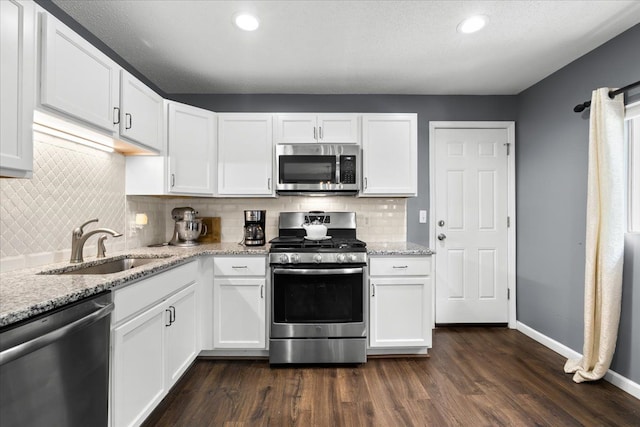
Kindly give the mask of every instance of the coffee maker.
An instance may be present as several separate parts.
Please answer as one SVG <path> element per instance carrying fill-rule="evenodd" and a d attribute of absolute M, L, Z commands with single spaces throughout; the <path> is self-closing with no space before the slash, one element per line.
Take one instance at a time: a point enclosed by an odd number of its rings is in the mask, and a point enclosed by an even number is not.
<path fill-rule="evenodd" d="M 175 225 L 172 239 L 169 241 L 169 245 L 185 247 L 194 246 L 198 245 L 197 239 L 203 234 L 207 233 L 206 225 L 203 224 L 201 219 L 197 218 L 196 219 L 197 211 L 190 207 L 179 207 L 173 209 L 171 213 L 172 218 L 175 222 Z"/>
<path fill-rule="evenodd" d="M 266 210 L 244 210 L 244 236 L 243 243 L 247 246 L 261 246 L 265 245 L 265 224 Z"/>

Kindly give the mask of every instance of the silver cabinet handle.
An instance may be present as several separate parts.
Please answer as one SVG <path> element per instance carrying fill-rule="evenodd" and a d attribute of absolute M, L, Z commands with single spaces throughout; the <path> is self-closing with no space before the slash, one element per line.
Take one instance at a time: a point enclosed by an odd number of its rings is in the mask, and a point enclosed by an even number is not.
<path fill-rule="evenodd" d="M 407 265 L 403 265 L 401 266 L 393 266 L 394 269 L 405 269 L 409 267 Z"/>
<path fill-rule="evenodd" d="M 271 190 L 271 178 L 268 178 L 268 183 L 267 181 L 268 186 L 268 190 Z"/>
<path fill-rule="evenodd" d="M 364 187 L 366 190 L 368 186 L 368 182 L 367 177 L 364 177 Z"/>
<path fill-rule="evenodd" d="M 172 318 L 171 311 L 168 307 L 166 310 L 165 308 L 165 312 L 169 314 L 168 317 L 169 317 L 168 321 L 168 325 L 167 323 L 165 323 L 165 327 L 167 327 L 171 326 L 172 322 Z"/>
<path fill-rule="evenodd" d="M 370 285 L 372 286 L 372 297 L 375 297 L 375 284 Z"/>
<path fill-rule="evenodd" d="M 322 141 L 323 137 L 323 134 L 322 127 L 319 127 L 319 137 Z"/>
<path fill-rule="evenodd" d="M 125 121 L 125 129 L 131 129 L 132 125 L 132 115 L 129 113 L 125 113 L 125 117 L 126 118 L 124 119 L 128 118 L 128 125 L 127 127 L 127 123 L 126 119 Z"/>
<path fill-rule="evenodd" d="M 175 185 L 175 174 L 171 174 L 171 187 L 174 187 Z"/>
<path fill-rule="evenodd" d="M 442 241 L 446 239 L 446 235 L 443 233 L 442 233 L 437 236 L 438 241 L 439 240 Z"/>
<path fill-rule="evenodd" d="M 261 285 L 260 288 L 260 296 L 262 300 L 264 297 L 264 285 Z"/>
<path fill-rule="evenodd" d="M 233 269 L 245 269 L 249 268 L 245 265 L 241 265 L 243 266 L 232 266 Z"/>
<path fill-rule="evenodd" d="M 314 139 L 317 139 L 317 129 L 314 125 Z"/>
<path fill-rule="evenodd" d="M 114 107 L 114 119 L 113 124 L 119 124 L 120 122 L 120 108 L 118 107 Z"/>

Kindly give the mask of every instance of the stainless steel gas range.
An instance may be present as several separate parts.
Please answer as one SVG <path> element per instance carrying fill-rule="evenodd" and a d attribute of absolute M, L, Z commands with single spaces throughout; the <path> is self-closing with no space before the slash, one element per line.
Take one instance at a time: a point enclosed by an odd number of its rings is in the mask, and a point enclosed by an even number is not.
<path fill-rule="evenodd" d="M 270 242 L 269 260 L 271 269 L 271 325 L 269 358 L 271 364 L 300 363 L 366 363 L 365 283 L 367 259 L 366 244 L 356 238 L 356 214 L 352 212 L 316 212 L 281 212 L 279 220 L 279 236 Z M 327 237 L 308 239 L 303 224 L 314 223 L 327 226 Z"/>

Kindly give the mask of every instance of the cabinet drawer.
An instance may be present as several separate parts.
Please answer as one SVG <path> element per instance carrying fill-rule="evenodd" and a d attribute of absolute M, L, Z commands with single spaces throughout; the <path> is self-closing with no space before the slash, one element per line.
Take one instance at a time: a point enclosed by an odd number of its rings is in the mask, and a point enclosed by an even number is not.
<path fill-rule="evenodd" d="M 195 282 L 197 277 L 197 262 L 191 262 L 187 264 L 179 266 L 126 287 L 119 289 L 114 292 L 114 299 L 115 307 L 112 318 L 112 322 L 114 325 L 121 321 L 163 299 L 190 283 Z"/>
<path fill-rule="evenodd" d="M 400 257 L 387 256 L 383 257 L 370 257 L 369 272 L 370 276 L 425 276 L 431 274 L 431 257 L 426 256 Z"/>
<path fill-rule="evenodd" d="M 214 257 L 214 276 L 265 276 L 266 272 L 266 258 L 262 256 L 253 257 L 237 256 L 233 256 L 229 257 Z"/>

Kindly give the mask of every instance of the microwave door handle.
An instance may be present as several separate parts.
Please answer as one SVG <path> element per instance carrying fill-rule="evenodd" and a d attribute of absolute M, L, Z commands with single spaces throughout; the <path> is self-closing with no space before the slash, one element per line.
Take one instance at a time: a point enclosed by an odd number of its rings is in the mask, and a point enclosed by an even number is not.
<path fill-rule="evenodd" d="M 273 268 L 273 274 L 297 275 L 318 274 L 328 275 L 351 274 L 356 274 L 364 272 L 362 267 L 357 267 L 355 268 L 349 268 L 327 269 L 313 269 L 299 268 L 293 269 Z"/>

